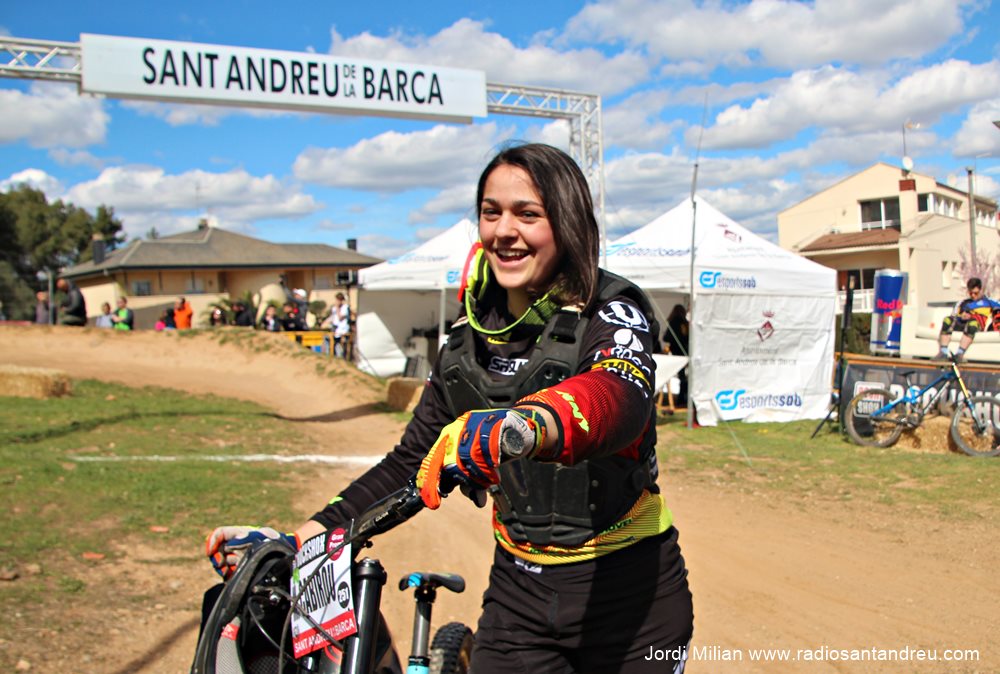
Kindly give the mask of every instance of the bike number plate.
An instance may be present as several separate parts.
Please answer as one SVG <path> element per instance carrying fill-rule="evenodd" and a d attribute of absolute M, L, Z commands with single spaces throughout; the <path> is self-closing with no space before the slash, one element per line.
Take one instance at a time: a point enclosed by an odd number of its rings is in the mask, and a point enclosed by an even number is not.
<path fill-rule="evenodd" d="M 298 598 L 298 607 L 293 613 L 291 621 L 294 656 L 298 658 L 332 644 L 330 637 L 338 641 L 357 632 L 351 575 L 352 557 L 350 543 L 337 550 L 335 549 L 344 542 L 345 530 L 335 529 L 304 542 L 294 558 L 290 587 L 292 598 Z"/>

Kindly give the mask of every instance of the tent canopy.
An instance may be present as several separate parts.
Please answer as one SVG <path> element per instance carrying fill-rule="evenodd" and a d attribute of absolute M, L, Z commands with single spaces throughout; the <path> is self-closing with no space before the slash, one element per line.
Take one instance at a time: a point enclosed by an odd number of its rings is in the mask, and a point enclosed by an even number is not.
<path fill-rule="evenodd" d="M 719 419 L 744 419 L 752 421 L 781 421 L 823 417 L 828 407 L 832 377 L 836 291 L 835 272 L 768 242 L 698 198 L 688 199 L 642 228 L 607 245 L 607 269 L 629 279 L 650 293 L 663 315 L 669 312 L 670 304 L 689 300 L 691 309 L 690 339 L 691 395 L 697 409 L 699 424 L 713 424 Z M 692 289 L 692 225 L 695 245 Z"/>
<path fill-rule="evenodd" d="M 411 365 L 408 375 L 424 377 L 436 355 L 440 339 L 445 333 L 446 322 L 455 319 L 459 312 L 456 292 L 460 284 L 462 271 L 471 246 L 478 238 L 478 229 L 470 220 L 463 219 L 447 230 L 406 254 L 360 271 L 357 323 L 359 366 L 364 370 L 382 377 L 405 372 L 408 361 Z"/>

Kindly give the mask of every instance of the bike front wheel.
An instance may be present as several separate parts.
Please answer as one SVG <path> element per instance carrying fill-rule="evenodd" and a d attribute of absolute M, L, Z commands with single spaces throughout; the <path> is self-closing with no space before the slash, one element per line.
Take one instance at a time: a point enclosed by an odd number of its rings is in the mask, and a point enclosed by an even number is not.
<path fill-rule="evenodd" d="M 902 433 L 906 419 L 906 407 L 903 403 L 889 408 L 890 403 L 895 399 L 887 389 L 869 389 L 858 394 L 849 402 L 845 419 L 845 426 L 848 434 L 854 442 L 860 445 L 878 447 L 888 447 L 895 443 Z"/>
<path fill-rule="evenodd" d="M 1000 418 L 1000 399 L 987 395 L 977 395 L 960 402 L 952 418 L 951 427 L 951 435 L 957 446 L 967 455 L 975 457 L 987 457 L 1000 455 L 1000 428 L 997 423 Z"/>

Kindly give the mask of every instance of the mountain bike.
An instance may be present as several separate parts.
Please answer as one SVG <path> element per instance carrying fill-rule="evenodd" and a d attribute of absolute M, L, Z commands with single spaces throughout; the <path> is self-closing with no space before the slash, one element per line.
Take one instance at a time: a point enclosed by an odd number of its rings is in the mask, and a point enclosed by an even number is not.
<path fill-rule="evenodd" d="M 410 519 L 424 507 L 419 491 L 412 482 L 353 519 L 343 530 L 337 529 L 302 544 L 321 547 L 321 557 L 335 558 L 350 546 L 349 578 L 329 576 L 325 558 L 310 576 L 305 576 L 304 567 L 296 567 L 296 552 L 279 540 L 267 540 L 247 552 L 232 578 L 226 582 L 207 617 L 197 648 L 191 674 L 403 674 L 380 608 L 387 572 L 376 558 L 355 559 L 358 552 L 371 546 L 371 539 Z M 430 638 L 431 615 L 438 588 L 462 593 L 466 581 L 459 575 L 418 572 L 405 574 L 398 583 L 400 591 L 413 587 L 416 601 L 411 649 L 406 674 L 466 674 L 471 654 L 473 632 L 465 625 L 454 621 L 443 626 Z M 307 603 L 318 598 L 330 599 L 329 606 L 344 606 L 351 591 L 354 609 L 348 618 L 357 631 L 341 638 L 337 632 L 344 622 L 325 622 L 310 615 Z M 296 638 L 290 627 L 294 615 L 306 621 L 308 629 Z M 300 644 L 308 642 L 312 651 L 296 654 Z M 298 579 L 298 592 L 289 590 L 291 579 Z"/>
<path fill-rule="evenodd" d="M 897 398 L 886 388 L 872 388 L 857 393 L 848 404 L 845 421 L 846 430 L 853 441 L 859 445 L 885 447 L 893 445 L 905 430 L 913 430 L 919 427 L 928 413 L 936 407 L 940 412 L 948 407 L 947 392 L 957 385 L 959 395 L 952 413 L 950 432 L 957 446 L 966 454 L 975 457 L 1000 455 L 1000 399 L 991 395 L 972 395 L 953 357 L 942 371 L 932 382 L 921 388 L 911 385 L 910 377 L 915 371 L 901 372 L 907 385 L 904 394 Z"/>

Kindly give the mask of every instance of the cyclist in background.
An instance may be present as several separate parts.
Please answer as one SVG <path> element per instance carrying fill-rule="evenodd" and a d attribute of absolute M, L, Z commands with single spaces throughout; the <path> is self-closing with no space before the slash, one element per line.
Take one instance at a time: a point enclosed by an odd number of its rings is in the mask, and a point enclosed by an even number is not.
<path fill-rule="evenodd" d="M 412 418 L 396 448 L 294 533 L 300 542 L 344 523 L 405 484 L 416 473 L 423 500 L 431 510 L 440 507 L 442 478 L 460 483 L 466 491 L 487 490 L 493 496 L 495 553 L 470 666 L 475 672 L 682 672 L 693 623 L 692 598 L 672 516 L 657 486 L 656 435 L 653 383 L 659 331 L 649 300 L 635 285 L 598 269 L 599 232 L 586 179 L 571 157 L 550 146 L 529 143 L 502 150 L 483 171 L 476 190 L 480 241 L 472 249 L 463 282 L 464 311 L 453 326 Z M 232 568 L 224 547 L 247 539 L 246 530 L 224 527 L 210 535 L 207 551 L 224 574 Z"/>
<path fill-rule="evenodd" d="M 955 354 L 956 360 L 961 361 L 977 333 L 992 324 L 994 311 L 1000 309 L 1000 303 L 985 296 L 982 290 L 982 282 L 979 278 L 973 277 L 968 280 L 967 285 L 968 298 L 957 304 L 954 314 L 947 317 L 942 323 L 939 339 L 940 350 L 938 354 L 934 356 L 933 360 L 947 360 L 951 357 L 948 346 L 951 339 L 952 332 L 957 329 L 962 332 L 959 347 Z"/>

